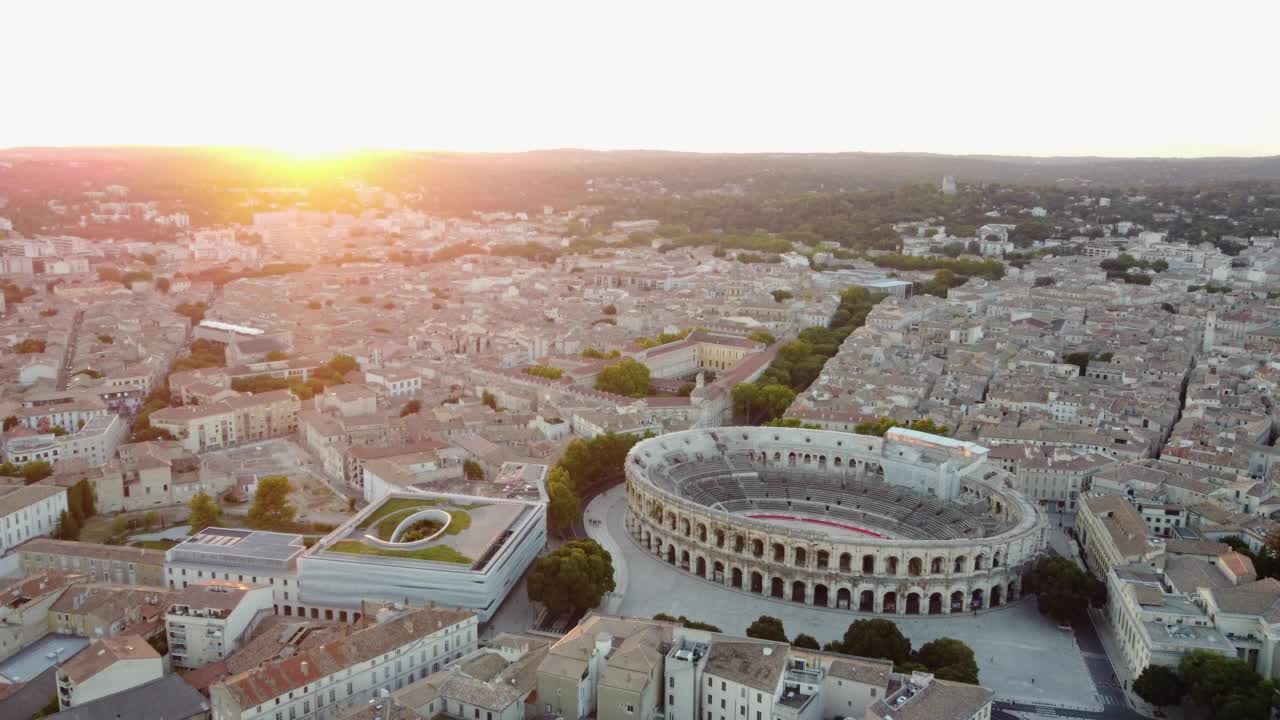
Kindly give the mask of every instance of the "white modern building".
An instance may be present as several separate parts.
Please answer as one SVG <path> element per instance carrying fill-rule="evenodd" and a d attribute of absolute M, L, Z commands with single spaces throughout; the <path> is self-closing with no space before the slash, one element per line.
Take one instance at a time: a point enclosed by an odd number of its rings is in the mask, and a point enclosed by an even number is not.
<path fill-rule="evenodd" d="M 390 494 L 373 503 L 307 550 L 299 561 L 303 605 L 359 611 L 364 601 L 408 602 L 412 604 L 435 603 L 474 610 L 487 621 L 546 544 L 546 504 L 538 501 L 419 492 Z M 419 515 L 443 513 L 452 518 L 455 529 L 446 528 L 433 538 L 404 544 L 395 541 L 397 520 L 412 523 Z"/>

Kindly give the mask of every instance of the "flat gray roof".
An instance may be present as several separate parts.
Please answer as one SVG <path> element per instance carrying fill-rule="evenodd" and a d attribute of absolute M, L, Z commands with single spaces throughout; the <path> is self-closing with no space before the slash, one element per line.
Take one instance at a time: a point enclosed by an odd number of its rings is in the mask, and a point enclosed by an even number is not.
<path fill-rule="evenodd" d="M 89 639 L 77 636 L 49 633 L 9 658 L 0 664 L 0 675 L 13 682 L 26 682 L 36 677 L 49 668 L 64 663 L 89 645 Z"/>
<path fill-rule="evenodd" d="M 294 566 L 297 558 L 305 549 L 301 535 L 297 534 L 210 527 L 200 532 L 167 551 L 166 562 L 205 563 L 241 567 L 286 568 Z"/>

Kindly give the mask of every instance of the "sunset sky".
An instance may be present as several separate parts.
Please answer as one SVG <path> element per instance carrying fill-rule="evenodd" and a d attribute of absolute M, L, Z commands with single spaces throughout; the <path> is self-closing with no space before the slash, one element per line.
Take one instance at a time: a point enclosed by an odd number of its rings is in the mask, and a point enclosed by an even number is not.
<path fill-rule="evenodd" d="M 908 151 L 1052 155 L 1280 155 L 1280 56 L 1275 48 L 1280 2 L 1110 0 L 1106 2 L 699 2 L 233 2 L 48 2 L 6 2 L 0 51 L 5 109 L 0 125 L 0 147 L 39 145 L 256 145 L 304 152 L 372 148 L 502 151 L 560 147 L 750 152 Z"/>

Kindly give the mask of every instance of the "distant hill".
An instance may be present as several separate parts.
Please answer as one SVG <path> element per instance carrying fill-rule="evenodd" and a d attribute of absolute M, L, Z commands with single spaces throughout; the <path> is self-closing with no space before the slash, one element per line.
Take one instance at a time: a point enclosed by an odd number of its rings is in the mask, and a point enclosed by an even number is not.
<path fill-rule="evenodd" d="M 73 192 L 118 183 L 164 195 L 179 189 L 249 187 L 278 184 L 317 185 L 334 181 L 334 171 L 394 190 L 420 190 L 426 198 L 425 206 L 452 211 L 535 208 L 547 203 L 560 207 L 590 199 L 589 187 L 626 188 L 638 181 L 655 180 L 667 193 L 680 194 L 729 188 L 749 194 L 848 191 L 913 183 L 936 183 L 945 175 L 953 175 L 962 183 L 996 183 L 1030 185 L 1066 184 L 1117 187 L 1212 185 L 1245 181 L 1280 181 L 1280 157 L 1179 159 L 1165 158 L 1103 158 L 956 156 L 917 153 L 761 154 L 704 154 L 646 151 L 547 150 L 523 153 L 481 154 L 422 152 L 379 152 L 351 159 L 318 173 L 315 163 L 297 163 L 287 155 L 222 148 L 105 147 L 101 148 L 17 148 L 0 151 L 0 196 Z"/>

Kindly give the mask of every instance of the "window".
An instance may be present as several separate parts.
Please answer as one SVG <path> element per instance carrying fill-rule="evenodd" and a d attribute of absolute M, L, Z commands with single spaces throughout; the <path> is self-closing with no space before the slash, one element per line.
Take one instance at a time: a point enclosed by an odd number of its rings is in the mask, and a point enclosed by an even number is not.
<path fill-rule="evenodd" d="M 741 715 L 745 717 L 746 713 L 746 707 L 746 705 L 739 706 L 740 711 L 740 715 Z"/>
<path fill-rule="evenodd" d="M 726 708 L 726 703 L 725 699 L 722 698 L 720 701 L 720 706 L 721 710 Z"/>
<path fill-rule="evenodd" d="M 351 696 L 353 693 L 353 683 L 349 681 L 346 686 L 346 692 L 347 696 Z"/>
<path fill-rule="evenodd" d="M 673 694 L 671 694 L 668 698 L 668 706 L 672 708 L 675 704 L 675 698 Z"/>
<path fill-rule="evenodd" d="M 674 677 L 669 677 L 668 680 L 668 684 L 669 688 L 674 688 Z"/>
<path fill-rule="evenodd" d="M 713 681 L 711 677 L 707 677 L 707 684 L 708 688 L 713 686 Z"/>
<path fill-rule="evenodd" d="M 721 688 L 722 692 L 727 690 L 727 685 L 725 681 L 721 681 Z"/>

